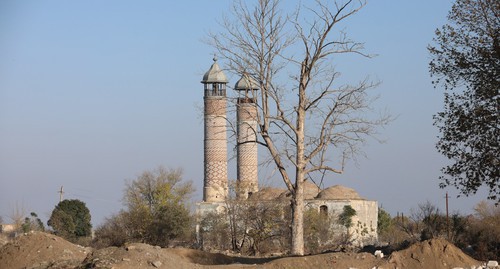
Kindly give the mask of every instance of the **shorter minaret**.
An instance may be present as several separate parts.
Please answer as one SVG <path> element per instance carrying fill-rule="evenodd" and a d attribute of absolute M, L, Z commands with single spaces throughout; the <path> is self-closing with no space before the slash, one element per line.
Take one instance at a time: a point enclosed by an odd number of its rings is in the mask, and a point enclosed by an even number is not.
<path fill-rule="evenodd" d="M 228 191 L 227 166 L 226 109 L 227 105 L 226 90 L 227 79 L 217 63 L 217 59 L 213 58 L 214 62 L 208 71 L 205 73 L 201 82 L 204 84 L 204 178 L 203 202 L 221 202 L 225 201 Z"/>
<path fill-rule="evenodd" d="M 239 96 L 237 100 L 237 190 L 236 194 L 238 199 L 243 200 L 247 199 L 252 193 L 258 192 L 258 173 L 257 128 L 257 109 L 255 97 L 255 91 L 258 90 L 258 84 L 249 76 L 245 73 L 236 84 L 234 89 L 239 92 Z"/>

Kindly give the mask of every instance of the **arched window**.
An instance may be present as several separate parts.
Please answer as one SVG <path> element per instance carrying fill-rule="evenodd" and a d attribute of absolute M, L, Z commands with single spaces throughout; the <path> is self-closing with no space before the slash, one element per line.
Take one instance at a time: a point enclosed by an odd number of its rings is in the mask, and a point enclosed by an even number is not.
<path fill-rule="evenodd" d="M 328 216 L 328 207 L 325 205 L 321 205 L 319 209 L 320 209 L 320 215 L 322 216 L 326 216 L 324 217 Z"/>

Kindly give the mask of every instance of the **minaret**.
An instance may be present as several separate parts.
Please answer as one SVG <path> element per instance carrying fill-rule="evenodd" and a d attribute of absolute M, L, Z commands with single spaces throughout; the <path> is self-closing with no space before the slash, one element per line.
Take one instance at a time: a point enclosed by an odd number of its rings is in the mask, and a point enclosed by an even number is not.
<path fill-rule="evenodd" d="M 214 62 L 208 71 L 205 73 L 201 82 L 204 84 L 204 183 L 203 202 L 223 202 L 227 196 L 228 190 L 227 167 L 226 111 L 226 87 L 227 79 L 217 63 L 217 59 L 213 58 Z"/>
<path fill-rule="evenodd" d="M 258 192 L 258 168 L 257 145 L 257 108 L 255 100 L 255 92 L 258 88 L 257 83 L 249 76 L 244 74 L 235 86 L 235 90 L 240 92 L 237 101 L 237 184 L 237 198 L 241 200 L 245 200 L 253 193 Z"/>

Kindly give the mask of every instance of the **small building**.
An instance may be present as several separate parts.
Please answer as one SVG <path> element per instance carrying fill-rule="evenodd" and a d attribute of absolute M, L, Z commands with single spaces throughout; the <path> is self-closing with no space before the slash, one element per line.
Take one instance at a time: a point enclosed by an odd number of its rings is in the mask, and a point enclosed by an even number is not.
<path fill-rule="evenodd" d="M 0 233 L 10 233 L 15 231 L 16 230 L 16 226 L 13 224 L 1 224 L 0 227 Z"/>
<path fill-rule="evenodd" d="M 305 204 L 306 210 L 310 209 L 314 209 L 323 214 L 336 218 L 343 212 L 345 206 L 350 206 L 356 211 L 356 215 L 352 217 L 352 225 L 348 231 L 353 239 L 353 244 L 361 247 L 367 245 L 375 244 L 378 239 L 378 229 L 377 225 L 378 219 L 378 202 L 373 200 L 368 200 L 361 197 L 354 189 L 339 185 L 329 187 L 322 190 L 315 184 L 306 180 L 304 188 Z M 249 199 L 263 201 L 283 201 L 288 199 L 289 191 L 284 189 L 274 188 L 263 188 Z M 332 229 L 338 233 L 346 229 L 338 224 L 332 223 Z"/>

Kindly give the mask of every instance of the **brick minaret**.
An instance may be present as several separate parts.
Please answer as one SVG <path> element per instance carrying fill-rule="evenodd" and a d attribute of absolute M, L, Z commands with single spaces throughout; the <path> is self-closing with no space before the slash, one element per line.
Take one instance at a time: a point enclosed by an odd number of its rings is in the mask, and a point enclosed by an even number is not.
<path fill-rule="evenodd" d="M 236 84 L 234 89 L 240 92 L 237 102 L 237 178 L 238 182 L 237 191 L 237 198 L 242 200 L 247 199 L 253 193 L 258 192 L 258 173 L 257 140 L 257 109 L 255 99 L 255 91 L 258 90 L 257 84 L 252 78 L 247 75 L 243 75 L 241 79 Z"/>
<path fill-rule="evenodd" d="M 226 87 L 227 79 L 217 63 L 216 57 L 214 63 L 205 74 L 201 83 L 204 84 L 204 175 L 204 183 L 203 202 L 219 202 L 224 201 L 227 196 L 228 190 L 227 167 L 226 111 Z"/>

